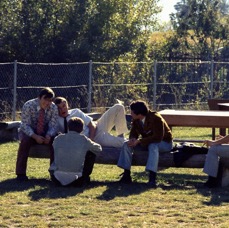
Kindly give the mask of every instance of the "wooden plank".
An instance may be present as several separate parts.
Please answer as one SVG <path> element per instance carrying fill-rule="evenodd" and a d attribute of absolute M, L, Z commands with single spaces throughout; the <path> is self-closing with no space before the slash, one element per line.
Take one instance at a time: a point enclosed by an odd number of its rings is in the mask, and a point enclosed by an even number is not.
<path fill-rule="evenodd" d="M 229 111 L 193 111 L 173 110 L 164 110 L 159 112 L 166 121 L 167 122 L 169 126 L 175 126 L 196 127 L 210 127 L 208 128 L 217 127 L 222 128 L 229 127 Z"/>
<path fill-rule="evenodd" d="M 121 148 L 107 147 L 103 147 L 103 149 L 101 153 L 96 157 L 96 163 L 101 164 L 106 164 L 117 165 L 118 160 Z M 31 149 L 29 153 L 29 157 L 36 158 L 49 158 L 50 154 L 49 151 L 49 147 L 46 145 L 36 145 L 31 148 Z M 201 168 L 203 167 L 206 155 L 202 154 L 197 154 L 199 155 L 194 155 L 182 164 L 182 167 L 193 168 Z M 147 161 L 148 155 L 148 151 L 135 151 L 132 161 L 132 165 L 137 166 L 145 166 Z M 176 167 L 176 166 L 173 160 L 173 153 L 167 152 L 165 153 L 160 153 L 159 160 L 159 167 Z"/>

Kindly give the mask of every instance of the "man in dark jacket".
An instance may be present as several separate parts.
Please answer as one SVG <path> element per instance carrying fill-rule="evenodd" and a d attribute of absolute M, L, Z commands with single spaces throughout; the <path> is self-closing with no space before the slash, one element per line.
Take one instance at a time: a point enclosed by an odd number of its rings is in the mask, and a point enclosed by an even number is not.
<path fill-rule="evenodd" d="M 159 113 L 149 110 L 147 104 L 143 101 L 136 101 L 131 103 L 130 107 L 131 111 L 131 115 L 133 119 L 129 137 L 129 141 L 127 141 L 123 144 L 118 162 L 118 166 L 124 169 L 123 177 L 120 180 L 121 183 L 131 183 L 132 181 L 130 174 L 130 171 L 132 159 L 132 155 L 135 149 L 148 150 L 148 158 L 146 166 L 146 171 L 149 171 L 149 179 L 148 186 L 154 188 L 156 187 L 156 175 L 158 167 L 159 156 L 159 152 L 166 152 L 171 150 L 173 145 L 172 138 L 172 134 L 170 128 L 166 122 Z"/>

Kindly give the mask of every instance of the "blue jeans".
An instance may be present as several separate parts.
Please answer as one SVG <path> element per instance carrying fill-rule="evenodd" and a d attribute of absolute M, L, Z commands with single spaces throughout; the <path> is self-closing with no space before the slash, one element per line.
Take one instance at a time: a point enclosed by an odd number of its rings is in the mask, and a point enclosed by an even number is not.
<path fill-rule="evenodd" d="M 170 142 L 161 141 L 160 143 L 152 143 L 148 145 L 148 156 L 146 167 L 146 171 L 150 171 L 157 172 L 158 168 L 159 156 L 159 152 L 167 152 L 171 151 L 173 146 L 173 142 L 172 141 Z M 137 146 L 133 148 L 128 146 L 127 142 L 124 142 L 123 146 L 122 146 L 118 162 L 117 166 L 118 166 L 124 169 L 130 170 L 132 162 L 132 156 L 134 152 L 134 150 L 146 150 L 147 148 L 144 148 L 140 146 Z"/>

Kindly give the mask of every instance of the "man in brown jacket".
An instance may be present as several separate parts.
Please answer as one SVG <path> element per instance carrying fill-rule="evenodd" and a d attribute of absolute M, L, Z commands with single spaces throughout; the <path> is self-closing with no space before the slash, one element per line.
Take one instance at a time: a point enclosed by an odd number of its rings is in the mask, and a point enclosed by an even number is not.
<path fill-rule="evenodd" d="M 149 171 L 149 179 L 148 186 L 154 188 L 156 187 L 156 175 L 158 167 L 159 156 L 159 152 L 169 152 L 172 148 L 173 144 L 171 131 L 166 122 L 159 113 L 149 110 L 148 105 L 143 101 L 139 101 L 132 102 L 130 106 L 131 111 L 131 115 L 133 119 L 129 137 L 129 141 L 124 142 L 120 154 L 118 162 L 118 166 L 124 169 L 123 177 L 120 180 L 121 183 L 131 183 L 132 181 L 130 174 L 130 170 L 132 161 L 132 155 L 135 149 L 148 150 L 148 158 L 146 166 L 146 171 Z"/>

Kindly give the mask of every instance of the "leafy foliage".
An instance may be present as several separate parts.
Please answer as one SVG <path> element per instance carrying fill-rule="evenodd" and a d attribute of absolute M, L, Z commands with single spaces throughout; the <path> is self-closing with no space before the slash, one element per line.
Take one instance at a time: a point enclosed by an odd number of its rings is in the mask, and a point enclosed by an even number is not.
<path fill-rule="evenodd" d="M 227 1 L 223 0 L 181 0 L 175 7 L 177 11 L 176 13 L 171 15 L 172 23 L 176 34 L 172 40 L 171 38 L 171 47 L 173 46 L 172 50 L 176 52 L 180 51 L 187 54 L 193 58 L 197 58 L 203 60 L 210 60 L 218 56 L 217 54 L 221 47 L 228 48 L 229 28 L 229 16 L 228 5 Z"/>
<path fill-rule="evenodd" d="M 5 0 L 1 0 L 0 6 L 1 12 L 0 23 L 1 27 L 0 54 L 0 61 L 8 61 L 14 59 L 19 61 L 36 62 L 45 62 L 88 61 L 92 59 L 96 61 L 112 61 L 128 53 L 135 59 L 143 59 L 146 47 L 145 43 L 149 35 L 156 23 L 156 14 L 161 10 L 157 5 L 158 0 L 148 0 L 144 1 L 128 0 L 123 0 L 119 1 L 113 0 L 66 0 L 62 1 L 50 0 L 43 0 L 39 1 L 31 0 L 15 0 L 9 1 Z"/>

